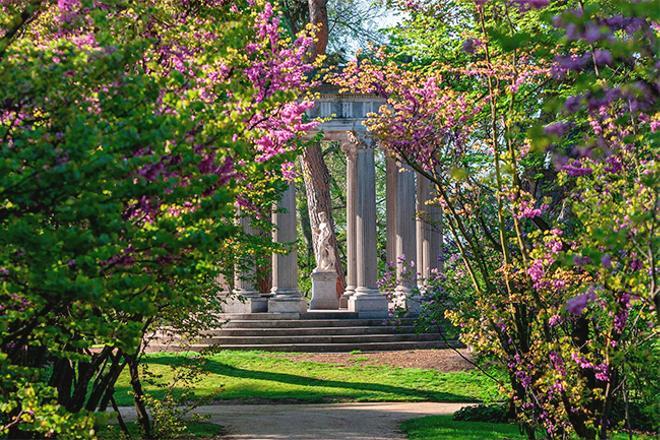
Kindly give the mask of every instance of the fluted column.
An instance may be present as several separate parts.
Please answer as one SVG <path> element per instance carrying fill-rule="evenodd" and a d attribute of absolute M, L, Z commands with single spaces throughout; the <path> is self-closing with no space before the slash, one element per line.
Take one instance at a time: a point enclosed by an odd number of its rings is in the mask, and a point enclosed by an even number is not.
<path fill-rule="evenodd" d="M 243 261 L 239 261 L 236 266 L 234 276 L 234 293 L 244 297 L 259 296 L 255 286 L 256 276 L 256 269 L 254 260 L 244 256 Z M 242 214 L 239 209 L 237 222 L 245 235 L 254 235 L 254 230 L 252 226 L 250 218 Z"/>
<path fill-rule="evenodd" d="M 346 141 L 342 143 L 342 149 L 346 155 L 346 242 L 347 262 L 346 267 L 347 271 L 345 291 L 340 301 L 340 307 L 344 308 L 348 308 L 348 300 L 355 292 L 357 281 L 356 213 L 358 193 L 357 158 L 357 144 L 354 142 Z"/>
<path fill-rule="evenodd" d="M 434 199 L 437 199 L 433 183 L 423 176 L 417 175 L 417 182 L 417 259 L 419 279 L 419 285 L 422 289 L 426 282 L 441 270 L 442 260 L 442 209 Z"/>
<path fill-rule="evenodd" d="M 424 219 L 426 216 L 426 203 L 428 199 L 428 186 L 430 182 L 422 176 L 417 176 L 416 194 L 417 198 L 416 209 L 416 227 L 417 255 L 416 260 L 419 286 L 422 287 L 427 277 L 425 266 L 428 265 L 429 259 L 428 251 L 429 247 L 425 239 L 425 227 L 426 223 Z"/>
<path fill-rule="evenodd" d="M 297 256 L 295 244 L 296 240 L 296 219 L 295 186 L 291 183 L 278 204 L 278 209 L 273 212 L 272 220 L 274 224 L 273 241 L 279 243 L 292 245 L 290 251 L 286 254 L 275 253 L 272 257 L 272 287 L 271 291 L 274 296 L 268 300 L 268 312 L 285 313 L 303 313 L 306 309 L 306 303 L 302 298 L 298 288 L 298 275 Z"/>
<path fill-rule="evenodd" d="M 396 210 L 398 169 L 395 158 L 390 157 L 386 157 L 386 260 L 388 264 L 396 264 Z"/>
<path fill-rule="evenodd" d="M 417 270 L 415 266 L 416 250 L 415 191 L 415 173 L 409 166 L 400 164 L 397 179 L 396 204 L 396 272 L 397 285 L 395 291 L 398 302 L 411 312 L 418 312 L 419 301 L 415 299 L 417 279 Z"/>
<path fill-rule="evenodd" d="M 357 277 L 356 293 L 350 297 L 348 302 L 349 310 L 356 312 L 362 317 L 385 318 L 388 312 L 388 303 L 386 297 L 379 292 L 377 284 L 377 253 L 375 175 L 374 152 L 373 145 L 361 143 L 358 149 L 357 158 L 358 193 L 356 211 Z"/>
<path fill-rule="evenodd" d="M 233 295 L 227 296 L 223 305 L 223 311 L 227 313 L 246 313 L 267 312 L 267 300 L 261 296 L 256 286 L 256 269 L 254 258 L 247 256 L 243 256 L 236 264 L 234 270 L 234 284 Z M 252 226 L 251 218 L 247 216 L 239 209 L 237 213 L 237 224 L 245 234 L 252 235 L 256 233 Z"/>

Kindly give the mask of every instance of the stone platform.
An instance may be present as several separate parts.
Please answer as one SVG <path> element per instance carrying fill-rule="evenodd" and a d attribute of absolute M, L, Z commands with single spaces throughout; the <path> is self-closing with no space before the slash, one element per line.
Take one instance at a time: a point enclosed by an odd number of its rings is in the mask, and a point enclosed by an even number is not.
<path fill-rule="evenodd" d="M 268 313 L 257 313 L 222 315 L 226 322 L 219 328 L 206 331 L 204 336 L 193 341 L 187 341 L 181 336 L 168 334 L 164 331 L 159 332 L 149 345 L 147 351 L 151 352 L 164 351 L 199 351 L 213 347 L 225 349 L 300 352 L 325 352 L 376 351 L 434 348 L 448 348 L 439 333 L 416 333 L 414 326 L 414 319 L 369 319 L 359 318 L 357 312 L 320 310 L 304 312 L 301 319 L 292 319 L 284 314 Z M 450 340 L 450 345 L 458 347 L 460 343 Z"/>

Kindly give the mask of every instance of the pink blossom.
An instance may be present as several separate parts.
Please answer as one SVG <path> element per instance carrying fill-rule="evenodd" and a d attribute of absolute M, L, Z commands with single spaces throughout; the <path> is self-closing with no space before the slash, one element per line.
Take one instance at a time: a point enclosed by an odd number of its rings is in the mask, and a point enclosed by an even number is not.
<path fill-rule="evenodd" d="M 556 314 L 554 315 L 553 315 L 549 318 L 548 322 L 551 327 L 554 327 L 558 325 L 562 322 L 562 319 L 560 315 Z"/>
<path fill-rule="evenodd" d="M 566 304 L 566 310 L 570 313 L 576 315 L 581 315 L 584 310 L 590 302 L 596 299 L 596 296 L 592 288 L 587 293 L 580 295 L 574 297 L 568 300 Z"/>
<path fill-rule="evenodd" d="M 602 363 L 593 367 L 596 379 L 603 382 L 609 382 L 610 378 L 609 373 L 609 368 L 608 364 L 604 363 Z"/>
<path fill-rule="evenodd" d="M 546 244 L 546 247 L 554 254 L 558 253 L 563 249 L 563 245 L 561 241 L 557 239 L 551 239 L 553 240 L 549 240 Z"/>
<path fill-rule="evenodd" d="M 534 207 L 532 201 L 526 200 L 522 200 L 519 204 L 515 217 L 519 219 L 526 218 L 533 218 L 541 216 L 542 214 L 548 207 L 546 204 L 541 205 L 538 207 Z"/>
<path fill-rule="evenodd" d="M 57 4 L 58 4 L 59 11 L 65 13 L 73 11 L 74 9 L 79 7 L 80 5 L 80 0 L 58 0 Z"/>
<path fill-rule="evenodd" d="M 543 266 L 543 261 L 539 259 L 533 261 L 531 265 L 527 271 L 528 275 L 531 277 L 532 281 L 536 283 L 542 279 L 545 273 Z"/>
<path fill-rule="evenodd" d="M 88 33 L 86 34 L 77 36 L 72 39 L 73 43 L 80 49 L 87 46 L 92 47 L 97 47 L 97 42 L 94 33 Z"/>
<path fill-rule="evenodd" d="M 294 163 L 289 161 L 290 162 L 285 162 L 281 164 L 281 169 L 282 175 L 285 180 L 290 182 L 294 180 L 297 176 Z"/>
<path fill-rule="evenodd" d="M 76 12 L 80 7 L 80 0 L 58 0 L 57 4 L 60 14 L 58 18 L 63 23 L 67 23 L 73 20 L 75 16 Z"/>
<path fill-rule="evenodd" d="M 545 7 L 549 4 L 549 0 L 513 0 L 518 4 L 518 8 L 522 11 L 525 11 L 531 9 L 541 9 Z"/>
<path fill-rule="evenodd" d="M 581 162 L 576 160 L 573 160 L 561 167 L 561 170 L 566 172 L 570 176 L 574 177 L 578 177 L 593 174 L 593 168 L 588 167 Z"/>
<path fill-rule="evenodd" d="M 593 368 L 593 364 L 577 353 L 575 352 L 571 353 L 571 357 L 574 361 L 580 368 L 587 369 Z"/>
<path fill-rule="evenodd" d="M 611 256 L 608 254 L 604 254 L 601 258 L 601 263 L 605 269 L 610 269 L 612 268 L 612 265 Z"/>

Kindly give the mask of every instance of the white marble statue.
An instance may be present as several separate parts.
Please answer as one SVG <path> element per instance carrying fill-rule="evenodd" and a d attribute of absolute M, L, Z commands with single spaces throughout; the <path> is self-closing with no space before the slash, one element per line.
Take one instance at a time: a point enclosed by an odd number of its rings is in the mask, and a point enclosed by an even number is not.
<path fill-rule="evenodd" d="M 319 215 L 320 222 L 318 227 L 316 230 L 317 239 L 315 253 L 317 264 L 315 271 L 320 272 L 335 272 L 335 261 L 333 249 L 331 242 L 331 238 L 332 232 L 325 212 L 320 212 Z"/>

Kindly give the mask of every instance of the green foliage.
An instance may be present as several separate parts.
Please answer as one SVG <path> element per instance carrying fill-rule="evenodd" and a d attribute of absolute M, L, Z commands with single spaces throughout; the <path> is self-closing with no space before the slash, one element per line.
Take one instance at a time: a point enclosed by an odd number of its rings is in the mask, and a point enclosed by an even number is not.
<path fill-rule="evenodd" d="M 218 290 L 232 288 L 219 281 L 232 279 L 234 266 L 257 255 L 269 255 L 273 247 L 268 237 L 245 235 L 235 225 L 237 199 L 250 208 L 256 224 L 270 228 L 265 215 L 284 187 L 280 166 L 295 154 L 295 137 L 310 126 L 301 126 L 305 108 L 297 106 L 306 86 L 294 77 L 312 70 L 301 58 L 310 39 L 280 40 L 274 12 L 262 2 L 150 1 L 141 2 L 107 1 L 102 5 L 86 0 L 36 2 L 23 0 L 4 3 L 0 9 L 0 216 L 0 357 L 2 367 L 0 426 L 15 431 L 32 430 L 46 436 L 72 431 L 87 437 L 88 413 L 110 406 L 114 382 L 127 363 L 138 363 L 146 332 L 164 325 L 191 333 L 214 323 L 220 304 Z M 281 62 L 288 65 L 278 83 L 256 84 L 246 74 L 251 66 L 259 77 L 276 72 Z M 257 143 L 269 141 L 273 131 L 284 139 L 274 148 L 274 157 L 259 158 Z M 258 25 L 269 32 L 261 36 Z"/>
<path fill-rule="evenodd" d="M 145 403 L 150 412 L 153 429 L 153 434 L 156 438 L 165 440 L 178 438 L 187 436 L 190 420 L 197 422 L 202 422 L 203 418 L 194 413 L 196 407 L 205 401 L 195 398 L 195 388 L 208 373 L 203 367 L 203 359 L 195 356 L 190 356 L 185 364 L 172 364 L 167 374 L 169 381 L 159 388 L 162 393 L 157 397 L 145 396 Z M 157 386 L 162 383 L 162 376 L 151 372 L 148 364 L 144 364 L 142 373 L 143 383 Z"/>
<path fill-rule="evenodd" d="M 622 421 L 612 410 L 621 406 L 649 408 L 651 395 L 657 395 L 658 381 L 652 379 L 657 361 L 657 327 L 659 293 L 657 279 L 658 242 L 657 225 L 658 175 L 657 2 L 593 1 L 432 1 L 422 2 L 391 1 L 409 14 L 393 32 L 392 44 L 375 60 L 365 58 L 349 65 L 337 82 L 348 89 L 379 94 L 390 104 L 366 123 L 383 148 L 436 183 L 437 201 L 443 208 L 448 241 L 444 271 L 427 291 L 429 320 L 442 325 L 445 318 L 459 328 L 464 343 L 496 360 L 508 370 L 512 402 L 530 437 L 541 427 L 551 439 L 573 434 L 588 438 L 603 437 Z"/>
<path fill-rule="evenodd" d="M 82 440 L 93 438 L 95 434 L 93 419 L 85 413 L 76 414 L 67 411 L 55 402 L 55 391 L 51 388 L 42 383 L 30 383 L 26 381 L 18 383 L 13 383 L 13 389 L 0 404 L 0 413 L 7 414 L 12 413 L 16 414 L 10 424 L 0 426 L 0 436 L 6 435 L 13 426 L 20 426 L 23 430 L 38 432 L 45 436 L 51 437 L 55 436 L 65 440 Z"/>
<path fill-rule="evenodd" d="M 466 406 L 453 414 L 453 420 L 458 421 L 471 421 L 497 423 L 504 423 L 512 421 L 510 412 L 506 405 L 498 404 L 492 405 Z"/>

